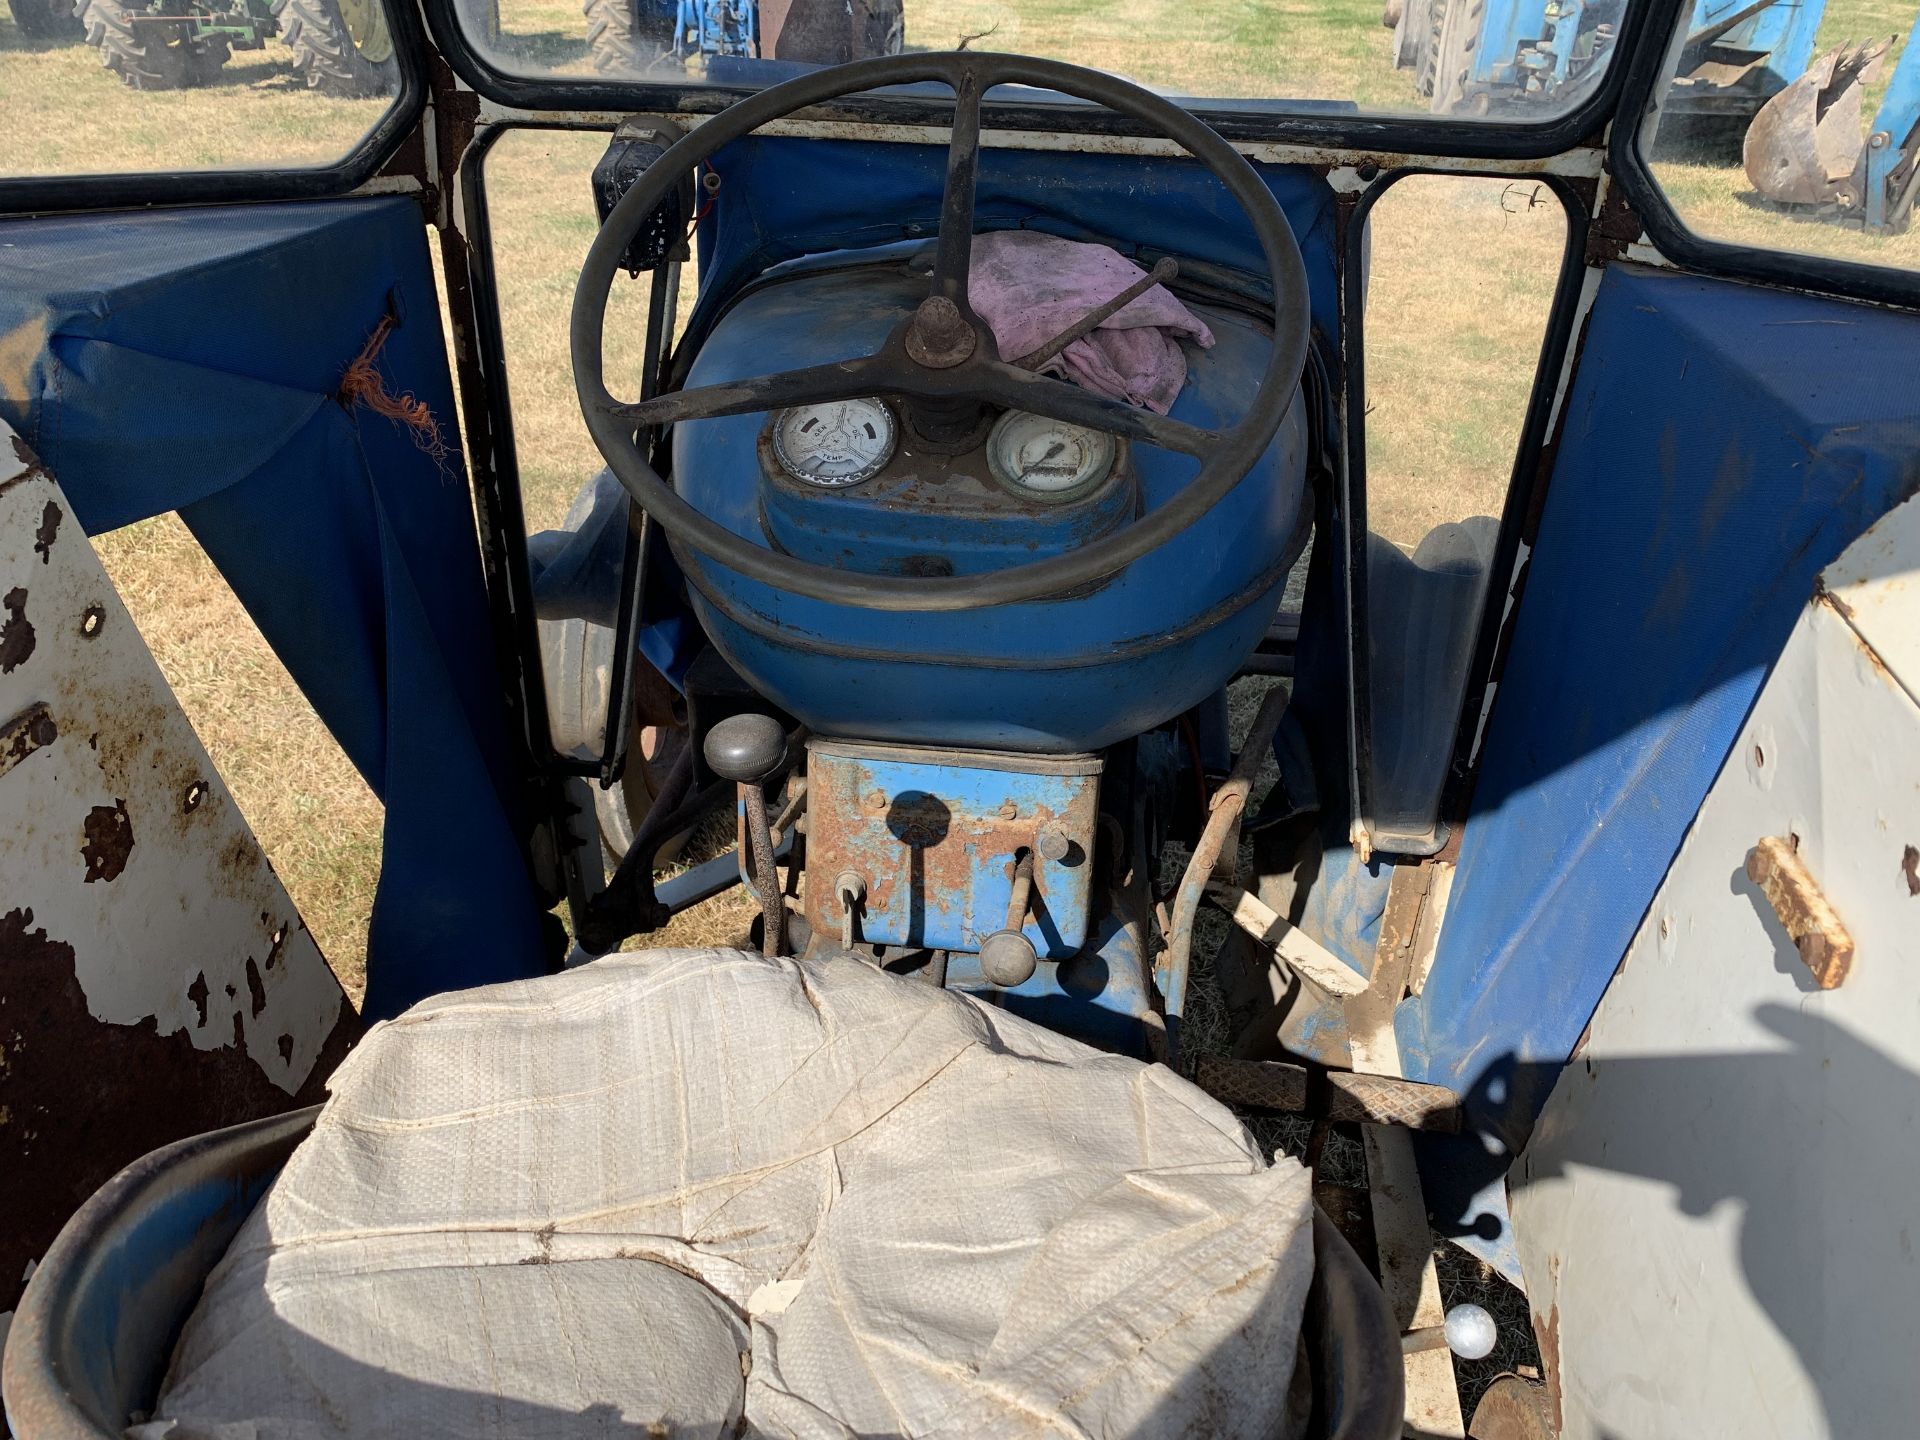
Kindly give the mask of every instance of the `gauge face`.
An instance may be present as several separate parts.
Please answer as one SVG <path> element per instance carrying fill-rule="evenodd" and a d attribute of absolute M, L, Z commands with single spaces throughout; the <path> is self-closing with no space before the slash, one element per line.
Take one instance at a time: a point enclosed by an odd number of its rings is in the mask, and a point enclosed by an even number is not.
<path fill-rule="evenodd" d="M 988 460 L 996 478 L 1020 494 L 1038 498 L 1055 499 L 1070 498 L 1102 482 L 1112 471 L 1117 453 L 1117 441 L 1109 434 L 1019 411 L 1009 411 L 995 425 L 988 439 Z"/>
<path fill-rule="evenodd" d="M 776 456 L 784 470 L 797 481 L 828 488 L 844 488 L 868 480 L 888 463 L 895 450 L 896 426 L 891 410 L 874 399 L 856 399 L 789 408 L 778 415 L 771 435 Z"/>

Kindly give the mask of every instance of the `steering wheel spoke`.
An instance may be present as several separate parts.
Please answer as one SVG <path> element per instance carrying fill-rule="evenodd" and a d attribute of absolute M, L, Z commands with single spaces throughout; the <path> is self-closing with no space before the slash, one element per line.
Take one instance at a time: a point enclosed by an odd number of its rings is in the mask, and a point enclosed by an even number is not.
<path fill-rule="evenodd" d="M 772 411 L 798 405 L 817 404 L 868 396 L 889 388 L 882 383 L 876 357 L 869 357 L 785 371 L 744 380 L 681 390 L 640 402 L 612 405 L 606 413 L 637 428 L 658 428 L 684 421 Z"/>
<path fill-rule="evenodd" d="M 1003 362 L 985 362 L 981 367 L 986 377 L 983 392 L 996 404 L 1115 435 L 1204 460 L 1218 448 L 1221 437 L 1215 432 L 1096 394 L 1071 383 L 1036 374 Z"/>
<path fill-rule="evenodd" d="M 1119 78 L 1061 63 L 1013 55 L 956 52 L 882 57 L 808 73 L 741 100 L 681 139 L 622 196 L 590 245 L 574 298 L 569 344 L 587 430 L 623 487 L 683 550 L 776 590 L 836 605 L 915 613 L 971 611 L 1063 594 L 1123 570 L 1197 521 L 1247 474 L 1282 425 L 1301 380 L 1309 343 L 1308 278 L 1286 215 L 1246 158 L 1195 114 Z M 1240 419 L 1217 434 L 991 360 L 959 332 L 982 333 L 967 300 L 984 94 L 1001 85 L 1053 91 L 1108 108 L 1171 140 L 1206 166 L 1244 212 L 1273 282 L 1273 344 L 1257 388 Z M 932 289 L 917 318 L 876 356 L 664 395 L 635 404 L 619 403 L 606 391 L 603 346 L 608 297 L 627 247 L 671 189 L 729 142 L 814 105 L 888 86 L 932 82 L 951 88 L 955 101 Z M 1073 550 L 983 574 L 939 576 L 872 575 L 801 561 L 736 532 L 700 510 L 654 470 L 639 432 L 686 420 L 752 413 L 863 396 L 901 396 L 933 402 L 981 402 L 1016 408 L 1200 458 L 1199 472 L 1173 496 L 1130 524 Z"/>
<path fill-rule="evenodd" d="M 932 292 L 966 309 L 978 166 L 982 81 L 979 69 L 970 64 L 962 66 L 954 78 L 955 109 L 941 209 Z"/>

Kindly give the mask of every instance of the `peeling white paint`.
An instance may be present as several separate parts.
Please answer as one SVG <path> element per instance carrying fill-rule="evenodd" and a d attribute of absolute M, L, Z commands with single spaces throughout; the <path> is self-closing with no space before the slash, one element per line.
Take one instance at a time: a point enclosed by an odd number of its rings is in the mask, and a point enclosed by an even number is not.
<path fill-rule="evenodd" d="M 304 1084 L 345 1003 L 335 980 L 174 697 L 57 484 L 44 474 L 30 474 L 15 449 L 13 433 L 0 422 L 0 597 L 19 594 L 35 637 L 30 655 L 0 676 L 0 727 L 38 703 L 47 705 L 59 736 L 0 772 L 0 911 L 31 908 L 31 928 L 74 948 L 76 975 L 93 1017 L 119 1026 L 153 1021 L 162 1037 L 184 1032 L 201 1051 L 230 1045 L 241 1030 L 247 1055 L 275 1085 L 292 1095 Z M 85 854 L 90 813 L 131 831 L 132 845 L 110 879 Z M 50 545 L 43 538 L 54 511 L 59 515 Z"/>

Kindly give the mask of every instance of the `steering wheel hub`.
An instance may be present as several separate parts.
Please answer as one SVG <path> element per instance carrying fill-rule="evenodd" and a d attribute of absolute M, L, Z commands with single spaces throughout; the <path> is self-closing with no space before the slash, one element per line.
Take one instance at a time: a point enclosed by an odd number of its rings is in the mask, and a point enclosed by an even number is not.
<path fill-rule="evenodd" d="M 971 358 L 978 347 L 978 337 L 973 325 L 953 301 L 936 294 L 928 297 L 918 306 L 906 332 L 904 347 L 909 357 L 921 366 L 932 369 L 949 369 Z"/>

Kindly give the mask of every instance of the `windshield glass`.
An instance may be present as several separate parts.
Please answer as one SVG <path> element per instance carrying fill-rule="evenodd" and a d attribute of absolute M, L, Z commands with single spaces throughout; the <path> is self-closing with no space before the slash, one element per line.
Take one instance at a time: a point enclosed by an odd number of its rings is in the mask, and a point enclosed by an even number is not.
<path fill-rule="evenodd" d="M 1498 8 L 1479 0 L 583 0 L 462 0 L 459 9 L 470 40 L 497 68 L 517 76 L 763 86 L 816 66 L 910 50 L 975 49 L 1034 55 L 1107 71 L 1176 97 L 1257 107 L 1504 119 L 1546 118 L 1563 113 L 1591 91 L 1609 64 L 1626 0 L 1520 0 Z"/>

